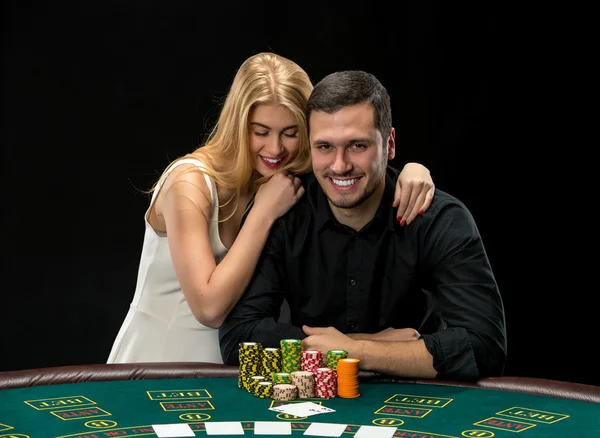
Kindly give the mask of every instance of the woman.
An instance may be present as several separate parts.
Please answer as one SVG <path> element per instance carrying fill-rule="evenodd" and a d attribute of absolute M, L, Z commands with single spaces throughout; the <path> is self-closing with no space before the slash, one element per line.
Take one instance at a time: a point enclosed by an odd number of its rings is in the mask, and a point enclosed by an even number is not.
<path fill-rule="evenodd" d="M 236 74 L 216 125 L 204 145 L 171 163 L 151 190 L 151 203 L 145 215 L 145 234 L 135 293 L 128 313 L 111 350 L 107 363 L 130 362 L 195 361 L 222 363 L 217 330 L 243 293 L 250 280 L 273 223 L 290 209 L 305 192 L 296 175 L 308 172 L 311 168 L 305 107 L 313 86 L 306 72 L 290 60 L 271 53 L 260 53 L 246 60 Z M 408 223 L 429 206 L 433 195 L 433 183 L 426 168 L 414 163 L 400 174 L 395 205 L 402 193 L 403 203 L 398 214 L 406 214 Z M 240 229 L 241 220 L 252 200 L 252 206 Z"/>

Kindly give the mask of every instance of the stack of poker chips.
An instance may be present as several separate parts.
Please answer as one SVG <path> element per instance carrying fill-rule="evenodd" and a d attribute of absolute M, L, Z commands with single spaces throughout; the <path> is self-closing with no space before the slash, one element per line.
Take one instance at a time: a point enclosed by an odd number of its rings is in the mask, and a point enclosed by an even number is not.
<path fill-rule="evenodd" d="M 263 376 L 262 363 L 263 348 L 261 344 L 253 342 L 245 342 L 239 344 L 239 364 L 238 387 L 247 389 L 251 378 L 255 376 Z"/>
<path fill-rule="evenodd" d="M 282 361 L 282 351 L 277 348 L 264 348 L 262 356 L 262 370 L 263 374 L 268 380 L 272 380 L 274 373 L 281 373 Z"/>
<path fill-rule="evenodd" d="M 315 378 L 315 396 L 319 398 L 325 398 L 327 399 L 335 397 L 337 394 L 337 379 L 336 372 L 331 368 L 325 367 L 321 367 L 316 370 L 314 380 Z"/>
<path fill-rule="evenodd" d="M 256 386 L 261 382 L 265 381 L 265 377 L 263 376 L 253 376 L 247 380 L 246 387 L 247 391 L 251 393 L 254 393 L 255 389 Z"/>
<path fill-rule="evenodd" d="M 284 339 L 280 341 L 280 345 L 282 354 L 281 369 L 282 372 L 292 373 L 292 372 L 301 370 L 302 348 L 302 341 L 297 339 Z"/>
<path fill-rule="evenodd" d="M 348 352 L 344 350 L 328 350 L 325 361 L 322 352 L 315 350 L 302 350 L 302 341 L 295 339 L 285 339 L 280 341 L 281 349 L 273 348 L 263 348 L 261 344 L 254 342 L 245 342 L 239 344 L 239 368 L 238 387 L 247 389 L 247 391 L 260 398 L 271 398 L 282 401 L 292 401 L 298 398 L 332 398 L 338 396 L 345 398 L 356 398 L 360 396 L 359 391 L 358 376 L 359 360 L 354 358 L 348 358 Z"/>
<path fill-rule="evenodd" d="M 296 399 L 298 395 L 298 387 L 292 384 L 279 383 L 273 385 L 273 392 L 272 399 L 280 401 L 292 401 Z"/>
<path fill-rule="evenodd" d="M 278 373 L 273 373 L 272 380 L 274 384 L 291 384 L 292 382 L 291 374 L 289 373 L 277 372 Z"/>
<path fill-rule="evenodd" d="M 326 354 L 326 365 L 327 367 L 337 371 L 337 365 L 339 360 L 345 358 L 347 358 L 348 354 L 349 353 L 345 350 L 328 350 Z"/>
<path fill-rule="evenodd" d="M 315 374 L 316 369 L 323 366 L 323 355 L 321 351 L 315 350 L 303 350 L 302 352 L 301 367 L 302 371 L 308 371 Z"/>
<path fill-rule="evenodd" d="M 291 373 L 292 379 L 292 384 L 298 388 L 298 398 L 311 398 L 315 397 L 315 384 L 314 373 L 307 371 L 296 371 Z"/>
<path fill-rule="evenodd" d="M 272 382 L 266 381 L 260 381 L 254 388 L 252 392 L 256 397 L 263 398 L 272 398 L 274 391 L 274 386 Z"/>
<path fill-rule="evenodd" d="M 339 359 L 337 368 L 338 384 L 338 395 L 343 398 L 355 398 L 359 397 L 359 388 L 358 377 L 359 359 L 350 358 Z"/>

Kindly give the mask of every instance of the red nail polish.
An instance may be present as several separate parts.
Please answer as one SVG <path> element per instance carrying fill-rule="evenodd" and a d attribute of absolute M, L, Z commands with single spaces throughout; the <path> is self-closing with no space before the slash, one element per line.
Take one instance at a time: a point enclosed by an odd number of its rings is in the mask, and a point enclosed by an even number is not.
<path fill-rule="evenodd" d="M 422 215 L 423 214 L 423 210 L 421 208 L 418 212 L 419 215 Z"/>
<path fill-rule="evenodd" d="M 403 219 L 400 223 L 401 226 L 404 226 L 406 223 L 405 219 L 404 221 Z"/>
<path fill-rule="evenodd" d="M 398 217 L 397 218 L 398 222 L 402 221 L 402 217 L 400 216 Z"/>

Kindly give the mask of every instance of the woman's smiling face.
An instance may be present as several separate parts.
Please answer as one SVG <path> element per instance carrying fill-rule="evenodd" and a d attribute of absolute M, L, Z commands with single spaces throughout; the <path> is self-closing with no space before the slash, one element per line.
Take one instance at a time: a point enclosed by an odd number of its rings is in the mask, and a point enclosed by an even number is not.
<path fill-rule="evenodd" d="M 254 158 L 253 166 L 257 172 L 266 177 L 273 175 L 276 171 L 284 166 L 299 148 L 298 124 L 292 113 L 282 105 L 261 104 L 252 109 L 249 119 L 249 141 L 251 154 Z"/>

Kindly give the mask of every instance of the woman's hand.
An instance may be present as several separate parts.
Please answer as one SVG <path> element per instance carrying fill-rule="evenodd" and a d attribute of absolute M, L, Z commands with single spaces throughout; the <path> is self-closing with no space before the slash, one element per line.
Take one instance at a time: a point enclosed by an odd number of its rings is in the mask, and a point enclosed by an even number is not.
<path fill-rule="evenodd" d="M 259 211 L 272 219 L 273 221 L 285 214 L 304 194 L 304 189 L 301 185 L 300 179 L 286 172 L 278 172 L 272 176 L 269 180 L 261 185 L 258 190 L 255 197 L 253 209 Z"/>
<path fill-rule="evenodd" d="M 398 220 L 401 226 L 408 225 L 415 219 L 418 214 L 423 214 L 430 206 L 434 195 L 435 187 L 428 168 L 418 163 L 407 163 L 404 167 L 398 178 L 393 204 L 394 207 L 398 206 L 397 215 Z"/>

